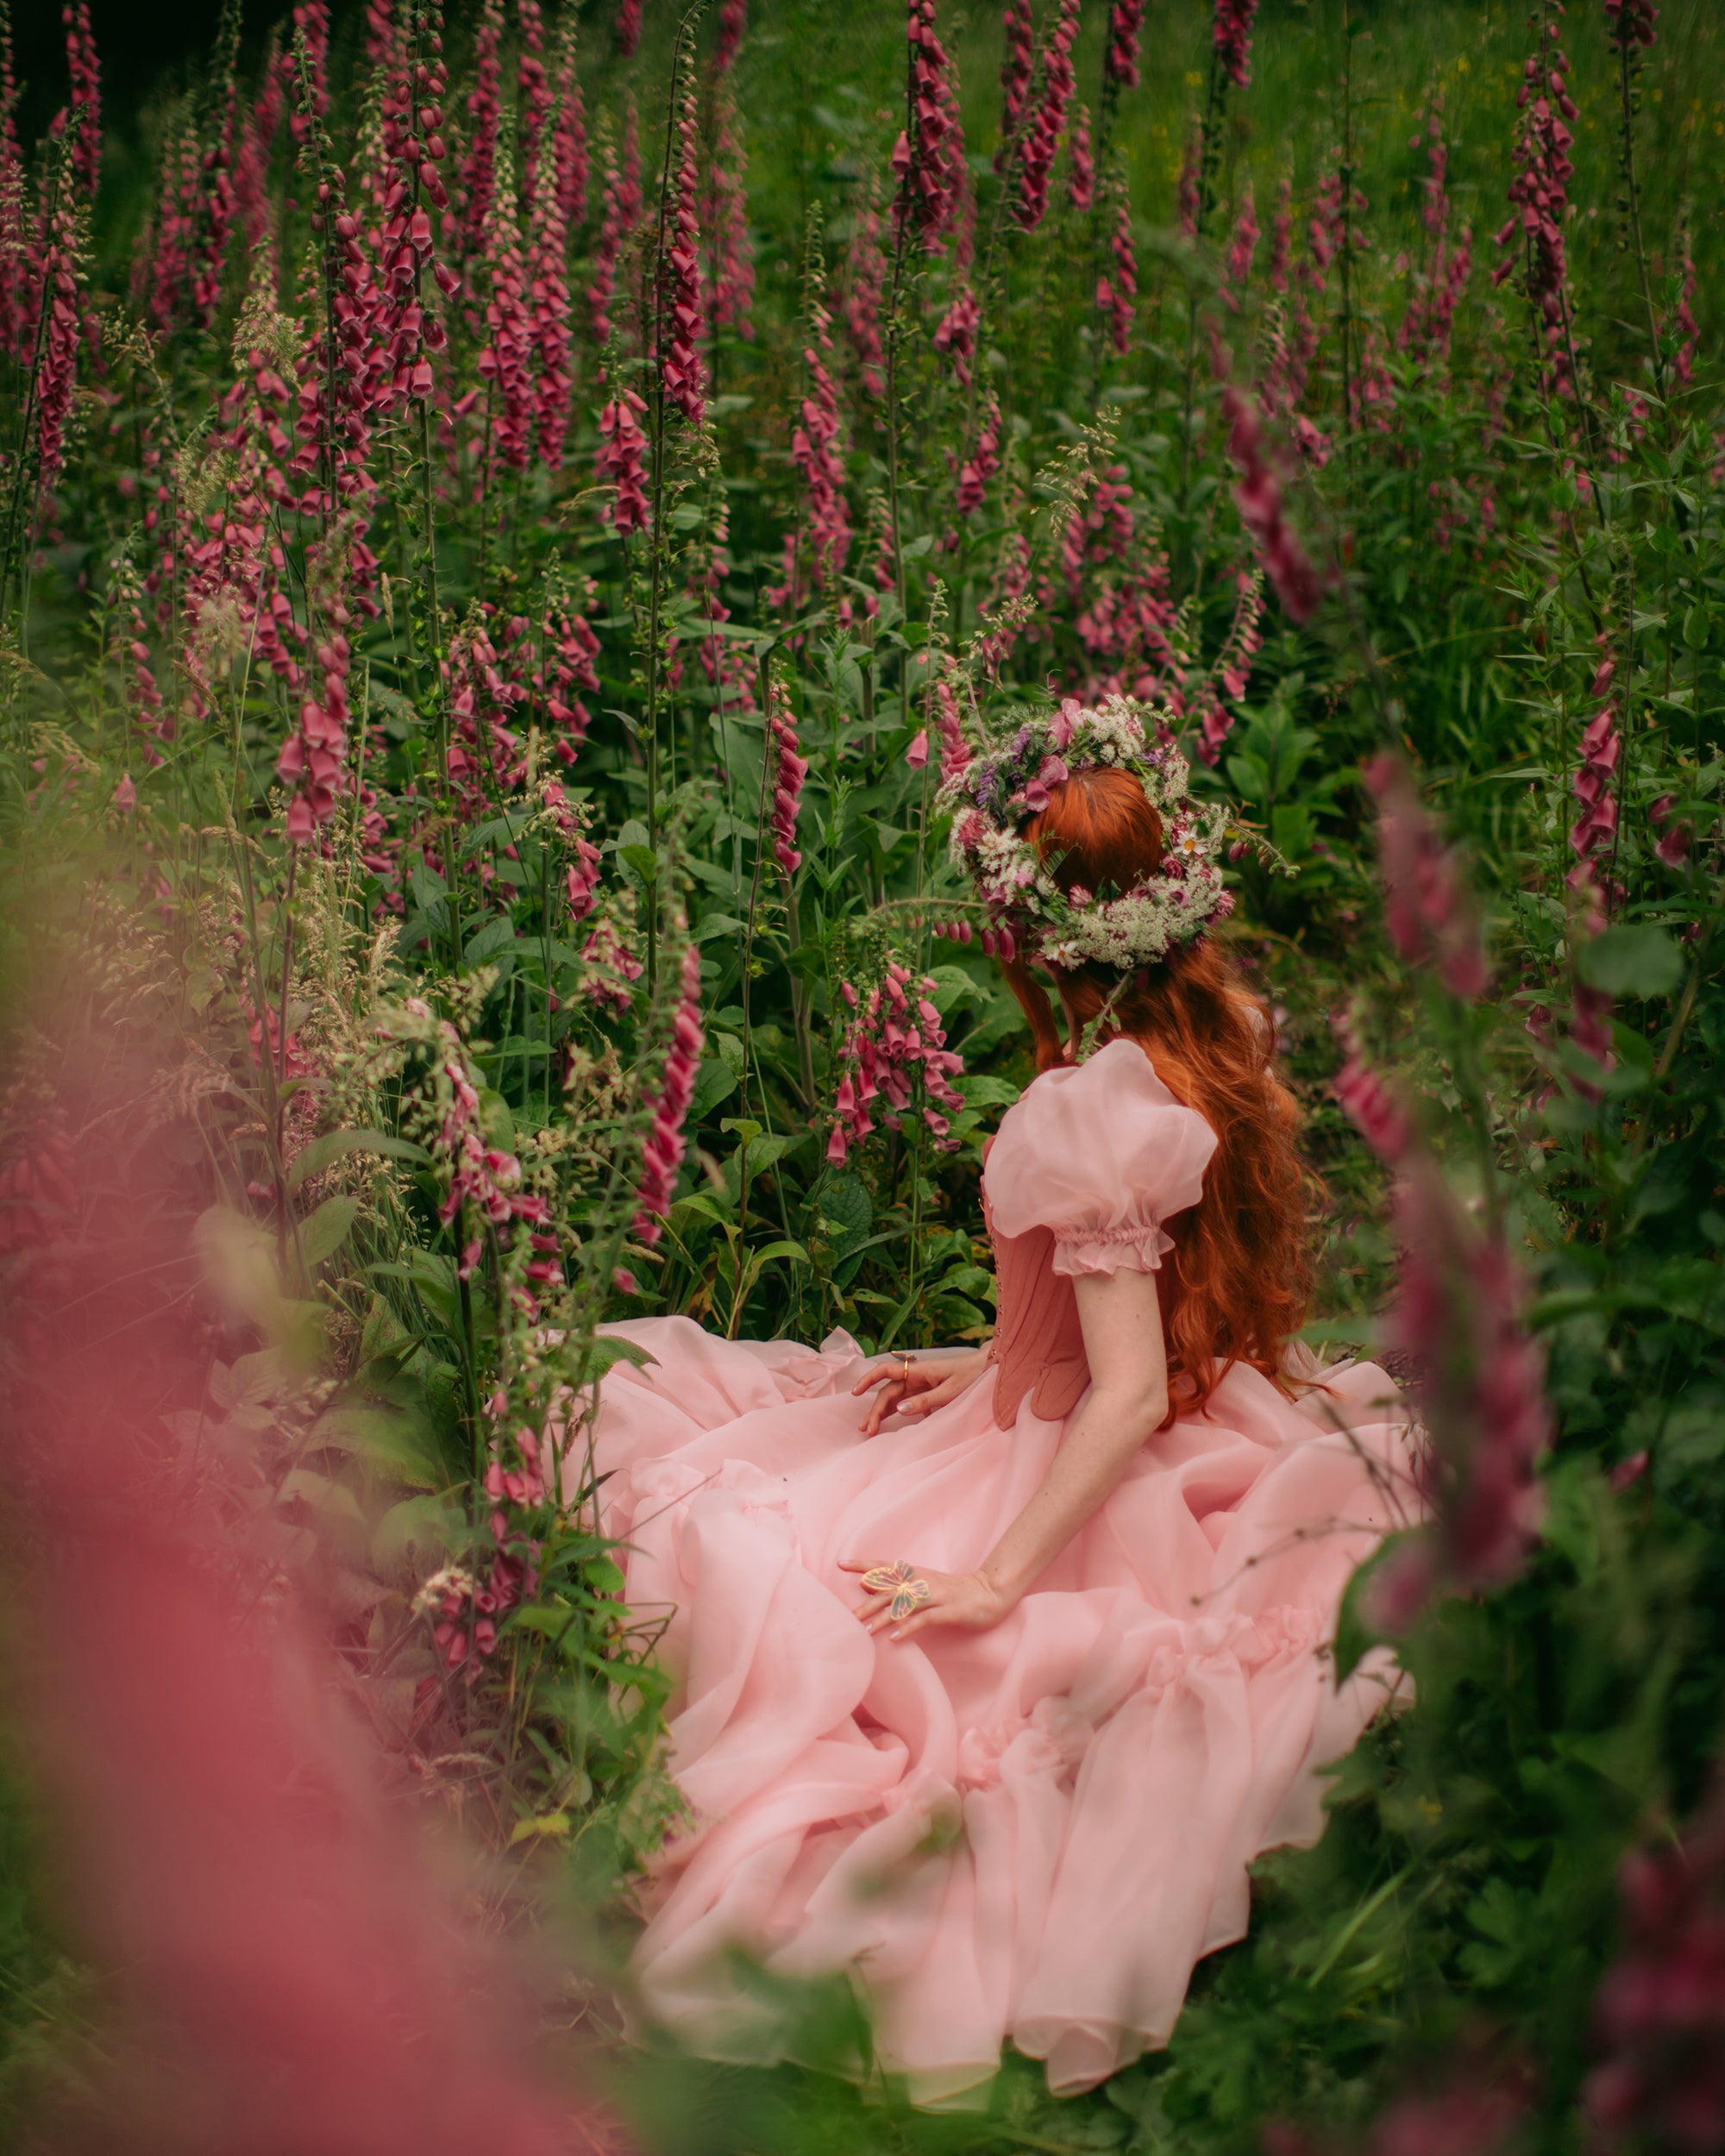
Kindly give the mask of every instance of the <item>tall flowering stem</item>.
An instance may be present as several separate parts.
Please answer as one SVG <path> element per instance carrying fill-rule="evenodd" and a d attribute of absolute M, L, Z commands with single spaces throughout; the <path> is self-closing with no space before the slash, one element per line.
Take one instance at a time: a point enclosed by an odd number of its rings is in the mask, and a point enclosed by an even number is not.
<path fill-rule="evenodd" d="M 1521 286 L 1540 322 L 1544 345 L 1546 386 L 1554 396 L 1574 392 L 1565 227 L 1574 165 L 1569 153 L 1573 139 L 1567 122 L 1577 117 L 1577 108 L 1566 88 L 1567 60 L 1557 42 L 1562 0 L 1546 0 L 1547 14 L 1534 50 L 1527 55 L 1517 103 L 1522 111 L 1512 153 L 1515 171 L 1507 191 L 1514 211 L 1496 235 L 1504 257 L 1493 273 L 1493 283 L 1502 285 L 1519 270 Z"/>
<path fill-rule="evenodd" d="M 91 23 L 89 0 L 67 0 L 62 10 L 72 97 L 68 129 L 72 141 L 72 172 L 76 184 L 87 197 L 95 197 L 99 179 L 103 149 L 99 62 Z"/>
<path fill-rule="evenodd" d="M 699 184 L 696 97 L 692 60 L 688 60 L 674 128 L 677 150 L 668 262 L 671 286 L 664 302 L 668 312 L 669 335 L 662 352 L 663 392 L 692 426 L 699 427 L 705 417 L 705 369 L 701 348 L 704 330 L 697 200 Z"/>
<path fill-rule="evenodd" d="M 1079 27 L 1079 0 L 1061 0 L 1060 10 L 1044 51 L 1040 91 L 1018 151 L 1019 186 L 1014 208 L 1015 221 L 1023 230 L 1035 229 L 1046 212 L 1051 173 L 1076 84 L 1076 75 L 1070 55 Z"/>
<path fill-rule="evenodd" d="M 1656 42 L 1659 8 L 1650 0 L 1604 0 L 1604 11 L 1618 66 L 1620 103 L 1620 164 L 1623 185 L 1622 205 L 1631 251 L 1634 257 L 1648 330 L 1656 390 L 1662 399 L 1665 392 L 1665 361 L 1652 291 L 1641 221 L 1640 188 L 1635 158 L 1634 123 L 1640 103 L 1640 76 L 1642 53 Z"/>
<path fill-rule="evenodd" d="M 1419 1138 L 1403 1106 L 1373 1072 L 1350 1022 L 1337 1025 L 1347 1055 L 1334 1088 L 1360 1130 L 1398 1176 L 1396 1215 L 1401 1286 L 1390 1323 L 1393 1344 L 1409 1358 L 1427 1444 L 1416 1468 L 1417 1502 L 1432 1524 L 1395 1555 L 1372 1584 L 1375 1620 L 1385 1632 L 1404 1631 L 1433 1589 L 1474 1592 L 1502 1585 L 1520 1572 L 1544 1514 L 1538 1469 L 1552 1439 L 1542 1353 L 1523 1322 L 1524 1288 L 1496 1217 L 1479 1224 L 1456 1198 Z"/>
<path fill-rule="evenodd" d="M 1380 869 L 1386 893 L 1386 925 L 1400 955 L 1411 965 L 1434 962 L 1446 986 L 1457 996 L 1471 1001 L 1483 994 L 1490 979 L 1477 916 L 1457 856 L 1443 841 L 1414 785 L 1411 773 L 1400 757 L 1385 752 L 1371 761 L 1364 770 L 1365 784 L 1377 803 Z"/>
<path fill-rule="evenodd" d="M 1111 0 L 1104 47 L 1104 69 L 1105 100 L 1118 95 L 1120 90 L 1138 88 L 1139 82 L 1139 44 L 1145 0 Z"/>
<path fill-rule="evenodd" d="M 790 706 L 788 692 L 781 677 L 775 675 L 770 684 L 768 717 L 768 743 L 771 766 L 768 785 L 771 795 L 772 849 L 776 862 L 787 880 L 794 877 L 803 858 L 796 844 L 800 795 L 809 765 L 799 752 L 800 743 Z"/>
<path fill-rule="evenodd" d="M 1228 453 L 1239 475 L 1234 491 L 1236 506 L 1255 543 L 1261 565 L 1291 620 L 1303 624 L 1315 611 L 1322 593 L 1321 581 L 1288 519 L 1280 482 L 1266 451 L 1261 417 L 1253 399 L 1230 379 L 1223 388 L 1223 413 L 1228 426 Z"/>
<path fill-rule="evenodd" d="M 641 1171 L 635 1194 L 633 1232 L 637 1240 L 651 1248 L 659 1243 L 674 1193 L 677 1175 L 687 1150 L 684 1127 L 705 1042 L 700 1017 L 700 968 L 699 947 L 692 943 L 686 946 L 681 961 L 679 1000 L 674 1012 L 663 1067 L 652 1103 L 650 1125 L 643 1145 Z"/>
<path fill-rule="evenodd" d="M 1233 86 L 1243 90 L 1249 86 L 1251 41 L 1258 0 L 1215 0 L 1211 39 L 1218 64 Z"/>

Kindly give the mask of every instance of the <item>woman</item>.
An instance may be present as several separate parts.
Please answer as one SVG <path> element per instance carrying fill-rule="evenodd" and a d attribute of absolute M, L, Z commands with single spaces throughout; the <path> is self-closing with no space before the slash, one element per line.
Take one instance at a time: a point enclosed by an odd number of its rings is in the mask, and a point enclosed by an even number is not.
<path fill-rule="evenodd" d="M 790 1975 L 852 1971 L 871 1999 L 878 2061 L 926 2102 L 952 2099 L 990 2076 L 1005 2040 L 1044 2060 L 1056 2092 L 1086 2088 L 1169 2037 L 1196 1959 L 1245 1933 L 1253 1858 L 1320 1832 L 1320 1767 L 1346 1752 L 1387 1695 L 1377 1664 L 1336 1688 L 1325 1654 L 1347 1575 L 1396 1518 L 1406 1425 L 1384 1374 L 1362 1364 L 1323 1374 L 1290 1350 L 1308 1275 L 1293 1101 L 1273 1074 L 1271 1027 L 1208 933 L 1230 906 L 1220 870 L 1226 818 L 1190 799 L 1184 762 L 1120 699 L 1033 718 L 946 781 L 955 856 L 973 875 L 1035 1036 L 1039 1075 L 1003 1119 L 983 1171 L 1000 1297 L 993 1344 L 967 1353 L 864 1359 L 843 1334 L 820 1349 L 721 1342 L 681 1318 L 620 1326 L 657 1359 L 606 1377 L 593 1437 L 610 1532 L 629 1540 L 627 1601 L 672 1611 L 664 1648 L 677 1675 L 670 1759 L 690 1815 L 656 1865 L 636 1965 L 645 2009 L 709 2056 L 772 2056 L 773 2021 L 732 1948 Z M 1051 975 L 1066 1022 L 1063 1038 L 1029 961 Z"/>

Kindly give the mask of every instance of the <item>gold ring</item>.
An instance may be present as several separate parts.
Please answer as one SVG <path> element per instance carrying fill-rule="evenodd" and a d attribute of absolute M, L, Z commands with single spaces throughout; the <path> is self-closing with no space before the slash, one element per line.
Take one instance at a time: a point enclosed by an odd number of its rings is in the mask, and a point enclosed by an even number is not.
<path fill-rule="evenodd" d="M 901 1361 L 902 1369 L 901 1373 L 902 1382 L 908 1383 L 911 1369 L 911 1359 L 907 1353 L 901 1353 Z"/>

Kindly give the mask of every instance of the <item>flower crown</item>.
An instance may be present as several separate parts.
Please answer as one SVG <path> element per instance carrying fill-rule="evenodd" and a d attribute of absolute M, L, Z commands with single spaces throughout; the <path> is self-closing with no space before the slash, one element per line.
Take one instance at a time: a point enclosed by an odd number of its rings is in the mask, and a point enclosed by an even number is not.
<path fill-rule="evenodd" d="M 1054 968 L 1070 969 L 1093 961 L 1126 972 L 1195 939 L 1233 910 L 1218 860 L 1232 833 L 1230 812 L 1222 805 L 1195 802 L 1188 790 L 1189 767 L 1163 728 L 1145 729 L 1143 705 L 1116 693 L 1091 708 L 1069 697 L 1056 710 L 1015 712 L 1016 729 L 946 774 L 938 805 L 952 814 L 950 855 L 971 876 L 1007 956 L 1016 948 Z M 1165 851 L 1157 867 L 1131 889 L 1106 898 L 1076 886 L 1063 892 L 1037 845 L 1021 835 L 1024 823 L 1049 805 L 1051 790 L 1077 773 L 1095 768 L 1120 768 L 1138 779 L 1162 824 Z"/>

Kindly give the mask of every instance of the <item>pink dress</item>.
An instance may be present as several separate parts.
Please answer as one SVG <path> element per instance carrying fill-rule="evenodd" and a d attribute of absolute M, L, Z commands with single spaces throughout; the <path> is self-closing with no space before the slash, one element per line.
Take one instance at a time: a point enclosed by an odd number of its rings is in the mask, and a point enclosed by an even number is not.
<path fill-rule="evenodd" d="M 669 1609 L 672 1766 L 691 1814 L 649 1881 L 635 1970 L 643 2009 L 707 2057 L 757 2060 L 782 2055 L 783 2040 L 762 1991 L 738 1975 L 733 1946 L 786 1975 L 853 1971 L 872 2005 L 877 2061 L 925 2103 L 955 2099 L 993 2074 L 1004 2040 L 1043 2059 L 1056 2092 L 1086 2088 L 1169 2038 L 1197 1958 L 1244 1934 L 1251 1861 L 1272 1845 L 1314 1841 L 1321 1827 L 1320 1767 L 1343 1754 L 1384 1702 L 1394 1672 L 1373 1662 L 1337 1689 L 1325 1653 L 1347 1576 L 1395 1520 L 1407 1420 L 1383 1371 L 1352 1364 L 1292 1399 L 1250 1367 L 1230 1370 L 1208 1407 L 1152 1437 L 1111 1496 L 1004 1621 L 982 1634 L 932 1627 L 904 1644 L 866 1635 L 854 1614 L 862 1592 L 840 1560 L 896 1560 L 958 1573 L 977 1566 L 1037 1487 L 1088 1380 L 1069 1282 L 1075 1274 L 1159 1267 L 1165 1219 L 1197 1201 L 1215 1137 L 1203 1119 L 1176 1104 L 1135 1043 L 1117 1039 L 1082 1066 L 1044 1074 L 1004 1116 L 984 1175 L 1000 1268 L 999 1363 L 928 1419 L 863 1438 L 850 1388 L 869 1363 L 842 1332 L 821 1346 L 724 1342 L 680 1317 L 618 1326 L 658 1359 L 605 1377 L 594 1437 L 608 1532 L 628 1539 L 627 1601 L 640 1614 Z"/>

